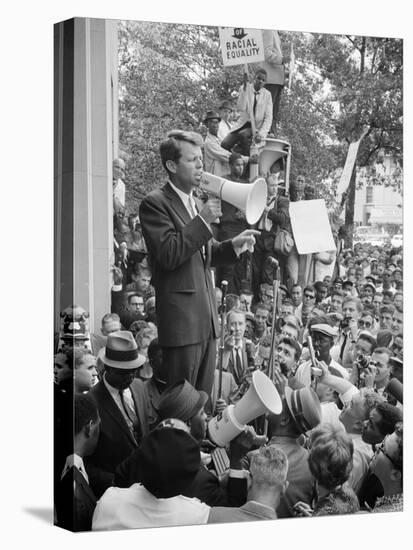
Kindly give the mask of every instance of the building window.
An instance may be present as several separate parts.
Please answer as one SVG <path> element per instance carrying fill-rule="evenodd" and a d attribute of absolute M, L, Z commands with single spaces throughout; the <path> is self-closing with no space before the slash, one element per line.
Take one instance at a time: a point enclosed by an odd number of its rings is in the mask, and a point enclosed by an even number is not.
<path fill-rule="evenodd" d="M 366 189 L 366 203 L 372 203 L 373 201 L 373 186 L 367 186 Z"/>

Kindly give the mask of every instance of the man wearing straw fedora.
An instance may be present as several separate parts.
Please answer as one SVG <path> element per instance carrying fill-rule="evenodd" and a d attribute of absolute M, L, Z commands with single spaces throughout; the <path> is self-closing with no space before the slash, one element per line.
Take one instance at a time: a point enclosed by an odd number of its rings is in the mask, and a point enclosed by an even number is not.
<path fill-rule="evenodd" d="M 156 294 L 156 310 L 158 325 L 158 337 L 167 367 L 167 382 L 169 386 L 183 377 L 199 390 L 211 394 L 214 376 L 216 353 L 216 339 L 219 335 L 219 326 L 214 288 L 210 268 L 235 262 L 238 256 L 246 250 L 254 250 L 256 230 L 246 230 L 229 240 L 219 243 L 212 238 L 211 223 L 222 215 L 220 199 L 209 198 L 205 204 L 197 203 L 193 197 L 193 190 L 200 186 L 203 172 L 202 149 L 202 136 L 193 132 L 173 130 L 160 145 L 161 158 L 169 179 L 164 187 L 153 191 L 143 199 L 140 208 L 140 219 L 152 269 L 152 281 Z"/>
<path fill-rule="evenodd" d="M 135 378 L 137 371 L 145 362 L 145 357 L 138 353 L 137 345 L 130 331 L 118 331 L 108 335 L 105 351 L 102 357 L 104 365 L 104 372 L 103 379 L 88 393 L 96 400 L 101 420 L 101 430 L 96 450 L 90 457 L 88 463 L 91 485 L 96 495 L 100 496 L 105 489 L 112 484 L 115 469 L 120 462 L 127 458 L 138 445 L 142 437 L 148 433 L 148 404 L 143 382 Z"/>

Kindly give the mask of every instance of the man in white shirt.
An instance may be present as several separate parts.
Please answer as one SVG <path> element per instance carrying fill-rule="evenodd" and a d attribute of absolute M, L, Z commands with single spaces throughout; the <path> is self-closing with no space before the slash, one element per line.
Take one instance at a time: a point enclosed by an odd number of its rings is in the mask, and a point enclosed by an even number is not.
<path fill-rule="evenodd" d="M 239 119 L 235 122 L 234 126 L 230 132 L 224 139 L 221 144 L 224 149 L 231 150 L 236 144 L 239 148 L 239 152 L 244 155 L 249 156 L 250 152 L 250 142 L 252 137 L 254 142 L 258 144 L 265 140 L 271 127 L 272 121 L 272 112 L 273 106 L 270 92 L 264 88 L 267 80 L 267 73 L 264 69 L 260 68 L 255 73 L 253 84 L 245 82 L 239 89 L 238 107 L 241 112 Z"/>

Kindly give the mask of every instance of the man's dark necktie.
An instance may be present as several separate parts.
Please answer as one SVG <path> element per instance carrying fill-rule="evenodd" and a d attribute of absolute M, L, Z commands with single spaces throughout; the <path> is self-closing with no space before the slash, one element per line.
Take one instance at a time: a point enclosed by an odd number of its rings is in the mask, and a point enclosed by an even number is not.
<path fill-rule="evenodd" d="M 253 113 L 255 117 L 256 108 L 257 104 L 257 97 L 259 92 L 254 92 L 254 96 Z"/>
<path fill-rule="evenodd" d="M 236 371 L 239 382 L 240 384 L 242 380 L 243 369 L 242 365 L 241 352 L 241 348 L 237 348 L 235 349 L 236 361 Z"/>
<path fill-rule="evenodd" d="M 340 354 L 339 356 L 342 363 L 343 357 L 344 352 L 348 337 L 348 335 L 346 332 L 344 335 L 343 343 L 340 350 Z"/>
<path fill-rule="evenodd" d="M 120 399 L 124 410 L 128 419 L 131 423 L 132 427 L 132 432 L 137 442 L 141 439 L 141 432 L 138 418 L 135 412 L 136 411 L 132 411 L 130 406 L 125 400 L 124 394 L 124 390 L 119 390 Z"/>

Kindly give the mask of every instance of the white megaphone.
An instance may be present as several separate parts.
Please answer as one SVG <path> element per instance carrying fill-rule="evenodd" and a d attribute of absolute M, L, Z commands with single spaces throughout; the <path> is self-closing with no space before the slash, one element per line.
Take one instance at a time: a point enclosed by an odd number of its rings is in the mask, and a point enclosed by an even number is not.
<path fill-rule="evenodd" d="M 243 431 L 247 423 L 261 415 L 267 412 L 278 414 L 282 412 L 282 401 L 278 392 L 272 381 L 261 371 L 258 370 L 253 373 L 251 386 L 242 398 L 234 405 L 229 405 L 221 414 L 211 419 L 208 423 L 208 430 L 209 436 L 215 444 L 222 447 L 226 446 L 229 442 Z"/>
<path fill-rule="evenodd" d="M 256 223 L 260 218 L 266 205 L 267 199 L 267 188 L 265 180 L 261 177 L 251 184 L 233 182 L 212 174 L 204 172 L 201 179 L 200 188 L 207 193 L 225 201 L 245 212 L 247 222 L 251 225 Z"/>

